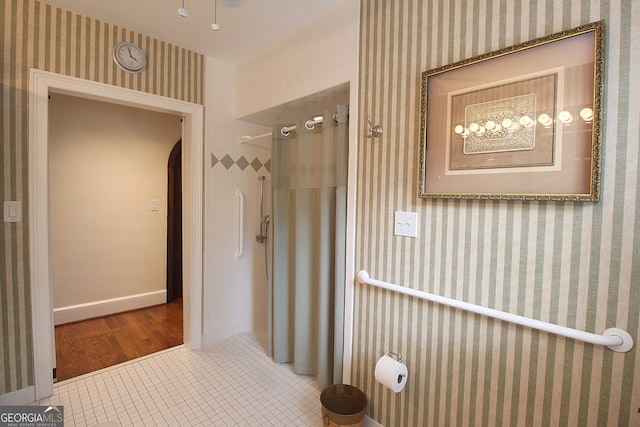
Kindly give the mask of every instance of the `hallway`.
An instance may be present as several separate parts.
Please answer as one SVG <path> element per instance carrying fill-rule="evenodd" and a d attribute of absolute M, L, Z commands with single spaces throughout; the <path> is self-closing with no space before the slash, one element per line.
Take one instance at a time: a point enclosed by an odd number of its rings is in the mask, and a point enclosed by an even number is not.
<path fill-rule="evenodd" d="M 153 306 L 67 324 L 55 326 L 56 364 L 57 381 L 62 381 L 144 356 L 179 345 L 183 343 L 183 327 L 182 298 L 170 303 Z"/>

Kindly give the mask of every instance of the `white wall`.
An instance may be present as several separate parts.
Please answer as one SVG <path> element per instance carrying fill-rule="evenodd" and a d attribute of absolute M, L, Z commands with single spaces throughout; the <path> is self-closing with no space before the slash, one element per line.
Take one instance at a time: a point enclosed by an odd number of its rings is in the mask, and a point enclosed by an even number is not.
<path fill-rule="evenodd" d="M 355 0 L 345 0 L 344 2 L 295 32 L 282 39 L 270 48 L 237 66 L 235 117 L 244 117 L 294 100 L 299 99 L 354 80 L 353 69 L 357 70 L 357 56 L 359 12 L 359 2 Z"/>
<path fill-rule="evenodd" d="M 49 154 L 51 243 L 54 309 L 59 310 L 66 307 L 144 294 L 165 292 L 166 282 L 167 159 L 172 148 L 181 137 L 181 117 L 52 93 L 49 111 Z M 151 199 L 158 199 L 159 211 L 151 211 Z"/>
<path fill-rule="evenodd" d="M 264 264 L 264 245 L 256 243 L 255 236 L 259 230 L 259 188 L 258 175 L 266 176 L 265 187 L 265 213 L 270 212 L 270 184 L 268 165 L 270 158 L 270 137 L 250 144 L 240 144 L 241 136 L 263 134 L 271 130 L 268 128 L 234 119 L 235 91 L 235 66 L 208 57 L 206 64 L 206 99 L 205 138 L 206 142 L 205 187 L 205 227 L 203 317 L 203 340 L 205 344 L 223 339 L 233 334 L 266 327 L 266 313 L 267 283 Z M 235 258 L 238 249 L 239 211 L 236 190 L 244 194 L 243 255 L 239 258 Z M 212 165 L 212 156 L 216 159 Z"/>
<path fill-rule="evenodd" d="M 325 91 L 339 85 L 351 82 L 352 90 L 357 78 L 357 53 L 359 12 L 357 0 L 345 0 L 342 4 L 279 42 L 272 48 L 237 66 L 230 65 L 212 58 L 206 58 L 206 119 L 205 246 L 203 344 L 226 338 L 232 334 L 267 327 L 267 283 L 264 264 L 264 245 L 256 243 L 255 237 L 259 229 L 259 187 L 258 176 L 265 175 L 266 214 L 271 212 L 270 163 L 270 137 L 244 144 L 239 144 L 242 135 L 257 135 L 272 131 L 270 127 L 265 127 L 236 119 L 268 110 L 276 110 L 284 103 Z M 236 190 L 242 191 L 245 197 L 244 234 L 244 255 L 239 259 L 235 258 L 238 224 Z M 242 158 L 257 165 L 257 171 L 251 164 L 241 170 Z M 357 115 L 357 107 L 353 98 L 351 112 Z M 213 167 L 211 161 L 212 155 L 216 159 Z"/>

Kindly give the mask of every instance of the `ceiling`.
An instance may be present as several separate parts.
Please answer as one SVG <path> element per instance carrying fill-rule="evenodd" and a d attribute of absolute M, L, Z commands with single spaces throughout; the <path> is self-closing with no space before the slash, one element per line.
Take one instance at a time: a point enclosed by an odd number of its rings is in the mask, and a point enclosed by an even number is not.
<path fill-rule="evenodd" d="M 231 64 L 238 64 L 269 47 L 277 41 L 343 2 L 343 0 L 217 0 L 216 20 L 221 29 L 213 31 L 210 26 L 214 22 L 215 0 L 40 0 L 54 6 L 168 42 Z M 270 127 L 274 123 L 293 123 L 321 114 L 326 109 L 334 108 L 336 104 L 349 102 L 349 84 L 345 84 L 250 115 L 240 119 Z M 184 6 L 189 15 L 185 19 L 178 14 L 178 9 Z"/>
<path fill-rule="evenodd" d="M 345 0 L 279 0 L 42 0 L 42 1 L 76 13 L 138 32 L 223 61 L 232 64 L 238 64 L 273 44 L 278 40 L 344 1 Z M 184 6 L 190 16 L 183 18 L 178 13 L 178 9 Z M 214 32 L 210 27 L 214 21 L 214 13 L 220 29 Z M 214 6 L 217 1 L 217 14 Z"/>

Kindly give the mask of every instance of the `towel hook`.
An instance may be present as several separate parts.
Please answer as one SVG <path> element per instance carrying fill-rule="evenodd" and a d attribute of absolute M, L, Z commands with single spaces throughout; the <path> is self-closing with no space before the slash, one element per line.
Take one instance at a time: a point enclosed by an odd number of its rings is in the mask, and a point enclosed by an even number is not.
<path fill-rule="evenodd" d="M 383 135 L 383 129 L 381 125 L 373 125 L 370 114 L 367 117 L 367 121 L 369 125 L 367 138 L 371 138 L 373 137 L 377 138 Z"/>

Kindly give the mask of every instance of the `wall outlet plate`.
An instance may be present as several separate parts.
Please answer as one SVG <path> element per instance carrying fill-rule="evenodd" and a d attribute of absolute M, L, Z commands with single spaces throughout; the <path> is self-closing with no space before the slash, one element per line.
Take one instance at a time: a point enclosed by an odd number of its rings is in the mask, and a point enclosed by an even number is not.
<path fill-rule="evenodd" d="M 4 215 L 4 222 L 19 222 L 22 220 L 22 216 L 21 201 L 4 201 L 3 207 Z"/>
<path fill-rule="evenodd" d="M 408 212 L 396 211 L 394 218 L 394 234 L 397 236 L 417 237 L 418 233 L 418 216 L 417 212 Z"/>

